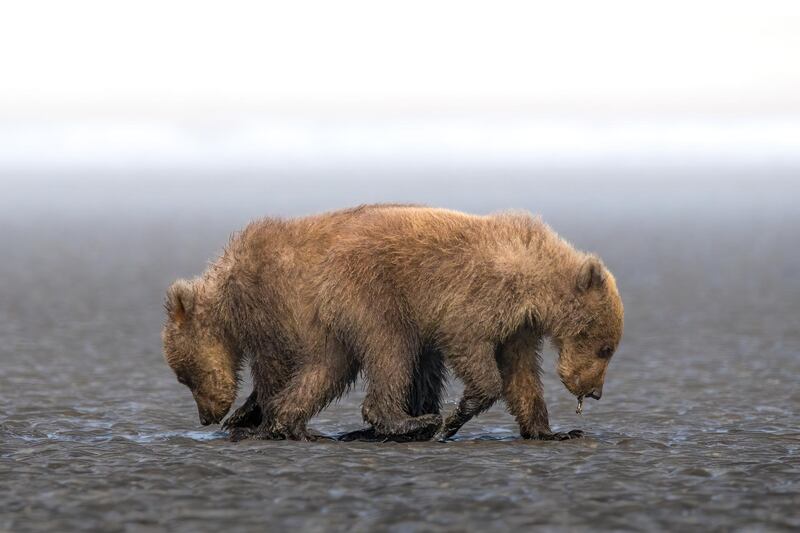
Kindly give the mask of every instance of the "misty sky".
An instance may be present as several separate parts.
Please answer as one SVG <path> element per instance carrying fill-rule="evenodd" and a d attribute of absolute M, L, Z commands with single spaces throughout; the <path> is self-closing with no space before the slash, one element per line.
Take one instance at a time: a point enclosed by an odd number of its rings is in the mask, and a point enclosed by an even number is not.
<path fill-rule="evenodd" d="M 636 152 L 667 160 L 678 156 L 786 160 L 800 158 L 800 6 L 790 1 L 730 2 L 673 2 L 657 5 L 639 2 L 573 2 L 556 7 L 538 2 L 172 2 L 147 0 L 134 2 L 48 1 L 6 2 L 0 10 L 0 171 L 31 166 L 162 164 L 192 165 L 265 164 L 270 161 L 315 158 L 343 162 L 364 158 L 451 158 L 463 154 L 491 159 L 560 160 L 579 150 L 578 159 L 627 157 Z"/>

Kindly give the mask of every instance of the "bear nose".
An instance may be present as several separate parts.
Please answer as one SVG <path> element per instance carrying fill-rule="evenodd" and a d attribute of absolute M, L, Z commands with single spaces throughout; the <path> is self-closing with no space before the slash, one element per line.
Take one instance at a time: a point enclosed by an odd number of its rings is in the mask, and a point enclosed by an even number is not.
<path fill-rule="evenodd" d="M 600 400 L 602 396 L 602 386 L 599 387 L 595 388 L 587 395 L 587 396 L 597 400 Z"/>

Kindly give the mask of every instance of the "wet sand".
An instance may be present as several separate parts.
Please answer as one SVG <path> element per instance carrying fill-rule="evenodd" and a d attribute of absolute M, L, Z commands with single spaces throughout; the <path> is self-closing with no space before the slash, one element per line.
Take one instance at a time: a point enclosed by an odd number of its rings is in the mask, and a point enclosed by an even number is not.
<path fill-rule="evenodd" d="M 97 181 L 16 183 L 0 202 L 0 478 L 0 530 L 192 531 L 301 530 L 475 531 L 538 527 L 544 530 L 798 530 L 800 521 L 800 211 L 792 204 L 800 189 L 792 180 L 750 181 L 724 175 L 702 185 L 665 179 L 643 186 L 621 180 L 607 187 L 570 179 L 532 180 L 526 175 L 509 175 L 491 184 L 485 175 L 456 180 L 316 181 L 294 177 L 270 182 L 241 179 L 226 186 L 210 181 L 191 188 L 181 179 L 162 185 L 121 180 L 111 187 Z M 586 400 L 583 416 L 575 415 L 575 401 L 555 378 L 553 351 L 546 352 L 546 392 L 554 429 L 584 429 L 587 438 L 564 442 L 532 442 L 519 439 L 514 422 L 501 405 L 467 424 L 451 443 L 228 442 L 220 431 L 200 426 L 190 392 L 178 384 L 160 354 L 163 291 L 174 278 L 196 275 L 220 250 L 230 233 L 256 215 L 305 213 L 378 200 L 415 201 L 481 212 L 512 206 L 540 212 L 557 231 L 583 249 L 598 252 L 616 275 L 626 307 L 626 336 L 611 365 L 602 401 Z M 360 427 L 360 388 L 312 420 L 314 430 L 334 434 Z M 460 385 L 451 382 L 445 411 L 452 409 Z"/>

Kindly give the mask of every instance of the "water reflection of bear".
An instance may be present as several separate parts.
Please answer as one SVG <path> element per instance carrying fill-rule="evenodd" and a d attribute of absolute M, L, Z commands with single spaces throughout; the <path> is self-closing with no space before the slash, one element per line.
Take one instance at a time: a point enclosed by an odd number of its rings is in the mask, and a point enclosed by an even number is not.
<path fill-rule="evenodd" d="M 168 318 L 163 334 L 166 357 L 179 379 L 191 388 L 203 423 L 219 423 L 235 399 L 239 370 L 249 360 L 254 382 L 253 395 L 225 422 L 234 437 L 311 439 L 305 423 L 353 384 L 360 370 L 366 378 L 367 392 L 361 411 L 370 429 L 350 434 L 345 438 L 419 439 L 451 437 L 468 420 L 503 398 L 520 425 L 521 435 L 530 438 L 567 438 L 580 433 L 552 434 L 541 385 L 539 352 L 544 337 L 550 337 L 559 351 L 558 374 L 567 389 L 579 398 L 601 396 L 606 369 L 622 335 L 623 310 L 614 279 L 598 258 L 575 250 L 538 219 L 518 213 L 476 217 L 452 211 L 408 206 L 368 206 L 295 220 L 265 220 L 254 223 L 232 239 L 222 257 L 198 280 L 176 282 L 167 293 Z M 443 425 L 438 415 L 446 365 L 464 382 L 464 395 Z"/>

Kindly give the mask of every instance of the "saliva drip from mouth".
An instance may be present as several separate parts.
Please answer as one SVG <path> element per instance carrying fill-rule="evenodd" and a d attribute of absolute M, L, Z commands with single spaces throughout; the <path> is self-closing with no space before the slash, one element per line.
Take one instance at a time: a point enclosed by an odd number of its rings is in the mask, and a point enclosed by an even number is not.
<path fill-rule="evenodd" d="M 583 407 L 583 403 L 584 395 L 583 397 L 582 395 L 577 397 L 577 401 L 576 414 L 582 414 Z"/>

